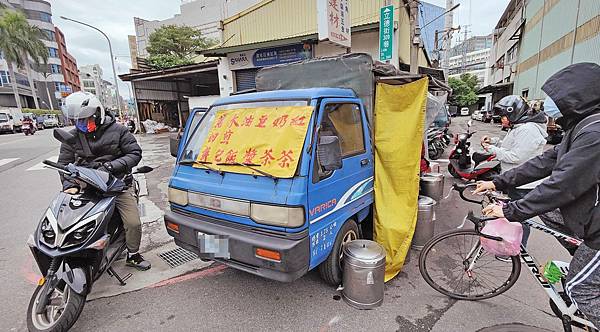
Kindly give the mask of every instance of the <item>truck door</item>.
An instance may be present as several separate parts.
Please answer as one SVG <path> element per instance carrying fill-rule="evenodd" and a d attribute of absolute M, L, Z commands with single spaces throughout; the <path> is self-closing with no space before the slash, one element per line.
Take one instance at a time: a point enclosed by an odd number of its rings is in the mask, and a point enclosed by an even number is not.
<path fill-rule="evenodd" d="M 346 220 L 355 215 L 373 202 L 373 152 L 371 147 L 369 130 L 365 113 L 361 101 L 357 99 L 323 99 L 319 107 L 317 136 L 312 153 L 311 169 L 308 190 L 308 207 L 309 231 L 311 239 L 311 269 L 323 261 L 329 254 L 334 244 L 337 232 Z M 318 142 L 322 136 L 337 136 L 340 143 L 342 155 L 342 168 L 332 171 L 325 171 L 319 164 L 316 151 Z"/>

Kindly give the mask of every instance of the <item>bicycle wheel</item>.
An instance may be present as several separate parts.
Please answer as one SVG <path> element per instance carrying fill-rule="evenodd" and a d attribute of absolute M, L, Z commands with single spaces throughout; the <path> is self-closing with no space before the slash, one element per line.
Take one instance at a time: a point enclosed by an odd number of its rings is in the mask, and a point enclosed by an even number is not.
<path fill-rule="evenodd" d="M 455 230 L 438 235 L 429 241 L 424 247 L 419 258 L 419 269 L 425 281 L 433 288 L 443 294 L 455 299 L 466 300 L 478 300 L 487 299 L 499 295 L 513 286 L 520 274 L 521 268 L 519 256 L 510 257 L 512 262 L 501 261 L 494 255 L 480 248 L 479 236 L 475 230 Z M 469 268 L 474 257 L 479 256 L 470 271 Z"/>

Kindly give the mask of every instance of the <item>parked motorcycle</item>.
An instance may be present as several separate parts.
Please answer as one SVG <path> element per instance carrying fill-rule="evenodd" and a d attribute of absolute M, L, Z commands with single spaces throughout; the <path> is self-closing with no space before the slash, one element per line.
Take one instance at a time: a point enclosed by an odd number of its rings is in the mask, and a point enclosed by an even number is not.
<path fill-rule="evenodd" d="M 115 207 L 116 196 L 128 189 L 127 183 L 131 180 L 136 196 L 139 192 L 136 180 L 130 175 L 131 179 L 120 179 L 106 172 L 73 164 L 64 166 L 45 159 L 44 164 L 56 170 L 69 180 L 79 184 L 81 189 L 79 193 L 72 195 L 61 191 L 50 205 L 33 234 L 29 237 L 28 244 L 43 276 L 32 296 L 27 311 L 27 324 L 29 331 L 66 331 L 75 323 L 84 307 L 86 297 L 90 293 L 93 284 L 105 272 L 114 277 L 123 285 L 129 276 L 121 277 L 110 266 L 126 248 L 124 228 L 119 214 Z M 63 143 L 70 144 L 77 138 L 62 129 L 55 129 L 54 137 Z M 134 173 L 147 173 L 153 170 L 147 166 L 138 167 Z"/>
<path fill-rule="evenodd" d="M 450 142 L 450 137 L 447 133 L 447 128 L 436 128 L 434 127 L 427 130 L 428 150 L 428 155 L 430 160 L 435 160 L 441 157 L 445 149 Z"/>
<path fill-rule="evenodd" d="M 500 162 L 496 160 L 494 154 L 486 154 L 475 152 L 471 158 L 470 152 L 470 144 L 469 140 L 475 132 L 471 132 L 470 129 L 473 120 L 469 120 L 467 124 L 467 132 L 455 135 L 455 148 L 450 152 L 448 170 L 451 175 L 456 178 L 462 178 L 468 180 L 490 180 L 494 176 L 500 174 Z"/>

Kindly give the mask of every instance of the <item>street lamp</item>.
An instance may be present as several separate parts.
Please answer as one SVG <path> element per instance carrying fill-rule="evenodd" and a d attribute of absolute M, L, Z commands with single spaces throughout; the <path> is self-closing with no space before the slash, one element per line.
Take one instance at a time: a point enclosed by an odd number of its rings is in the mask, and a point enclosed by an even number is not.
<path fill-rule="evenodd" d="M 119 94 L 118 82 L 115 67 L 114 59 L 111 42 L 108 36 L 101 30 L 89 24 L 63 16 L 60 16 L 62 19 L 74 22 L 91 28 L 99 32 L 107 39 L 110 53 L 112 67 L 113 75 L 115 83 L 115 90 L 117 98 L 117 101 L 120 101 Z M 118 107 L 120 117 L 122 117 L 123 116 L 120 103 L 118 102 L 117 103 L 117 109 Z"/>

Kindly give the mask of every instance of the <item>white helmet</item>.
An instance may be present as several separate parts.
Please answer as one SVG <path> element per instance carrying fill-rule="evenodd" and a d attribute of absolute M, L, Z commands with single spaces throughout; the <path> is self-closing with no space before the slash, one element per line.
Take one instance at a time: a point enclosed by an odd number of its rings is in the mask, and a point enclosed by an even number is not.
<path fill-rule="evenodd" d="M 94 115 L 99 109 L 100 113 L 100 124 L 104 124 L 105 111 L 103 106 L 99 100 L 93 93 L 79 91 L 74 93 L 73 93 L 66 97 L 62 110 L 63 113 L 66 118 L 73 120 L 88 118 Z"/>

